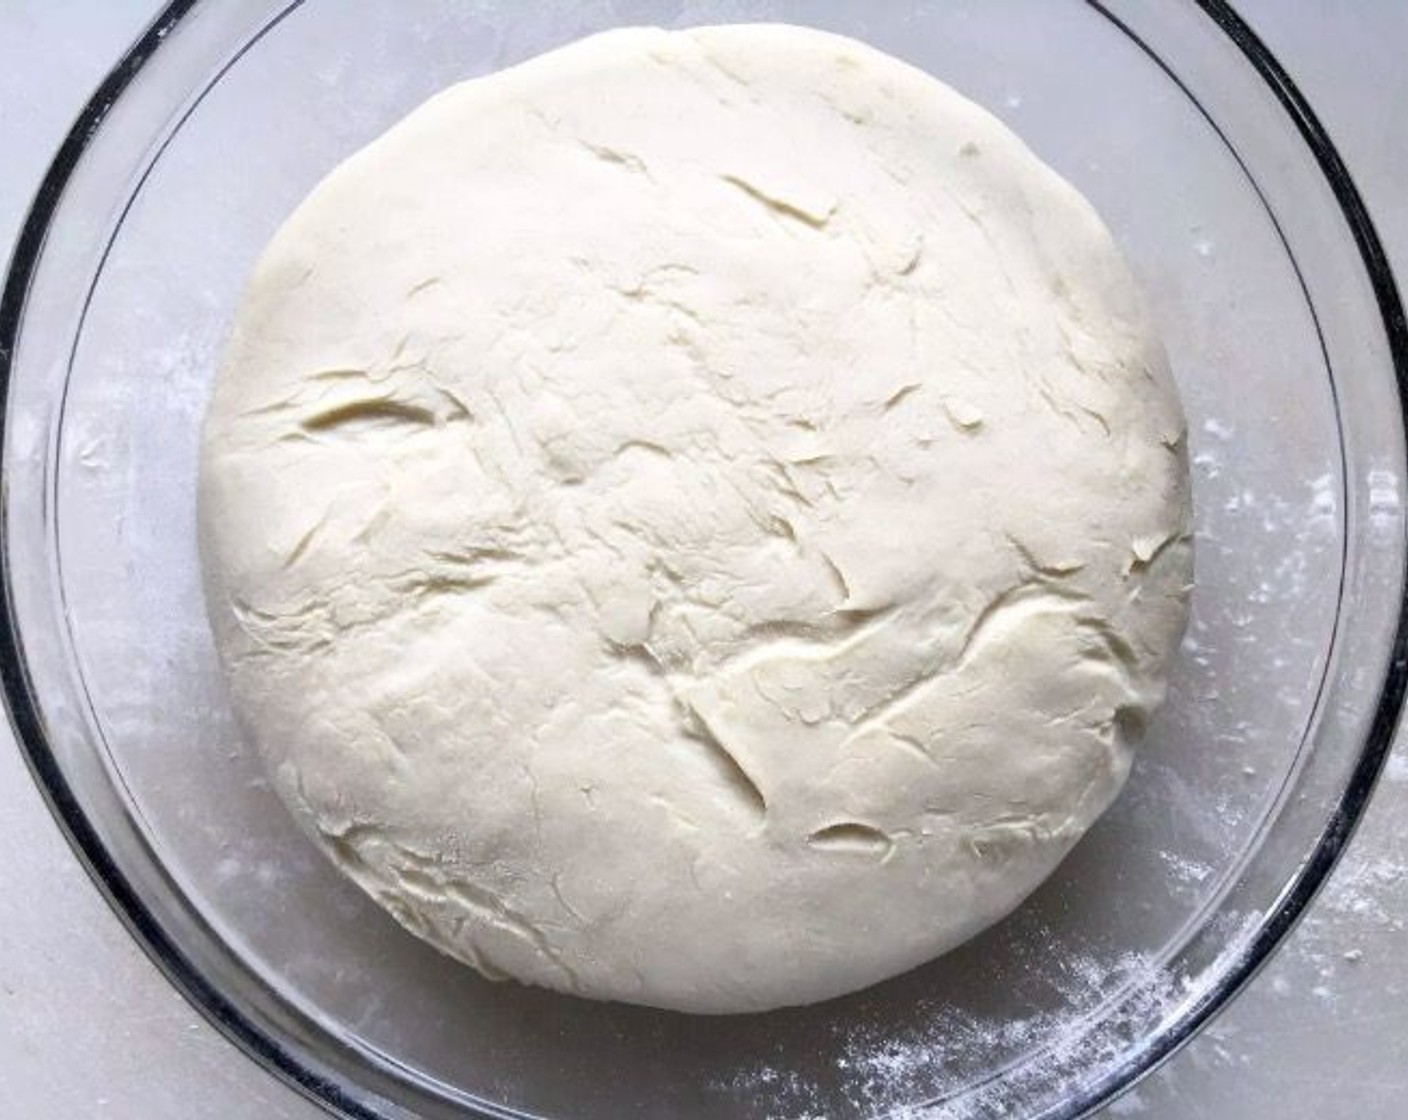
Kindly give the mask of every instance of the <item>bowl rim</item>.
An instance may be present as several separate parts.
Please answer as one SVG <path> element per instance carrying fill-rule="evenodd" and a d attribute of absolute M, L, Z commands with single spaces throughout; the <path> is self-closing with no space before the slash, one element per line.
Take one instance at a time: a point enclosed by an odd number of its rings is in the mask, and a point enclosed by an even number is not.
<path fill-rule="evenodd" d="M 0 513 L 0 686 L 18 748 L 45 802 L 78 861 L 141 948 L 176 990 L 236 1047 L 313 1102 L 352 1120 L 386 1120 L 384 1115 L 301 1062 L 295 1053 L 215 988 L 166 930 L 104 845 L 68 781 L 44 731 L 43 719 L 32 694 L 14 605 L 8 546 L 9 521 Z M 1241 991 L 1298 922 L 1336 864 L 1361 819 L 1391 749 L 1408 690 L 1408 585 L 1405 581 L 1386 673 L 1366 737 L 1347 782 L 1311 851 L 1229 970 L 1116 1068 L 1064 1101 L 1050 1116 L 1074 1120 L 1119 1095 L 1169 1059 Z M 4 486 L 5 421 L 17 342 L 30 286 L 67 184 L 111 109 L 169 36 L 199 5 L 201 0 L 170 0 L 95 89 L 63 140 L 42 179 L 16 239 L 0 296 L 0 492 Z M 1273 54 L 1227 0 L 1193 0 L 1197 8 L 1229 39 L 1271 92 L 1302 139 L 1331 190 L 1357 248 L 1381 317 L 1401 414 L 1408 419 L 1408 322 L 1389 260 L 1361 196 L 1345 164 L 1311 106 Z M 1084 1 L 1125 32 L 1129 30 L 1104 0 Z"/>

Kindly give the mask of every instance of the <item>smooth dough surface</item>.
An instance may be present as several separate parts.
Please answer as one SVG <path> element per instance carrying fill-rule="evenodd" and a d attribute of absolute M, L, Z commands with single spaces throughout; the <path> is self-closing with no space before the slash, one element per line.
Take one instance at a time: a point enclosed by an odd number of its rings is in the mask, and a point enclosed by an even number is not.
<path fill-rule="evenodd" d="M 1183 629 L 1192 560 L 1183 420 L 1165 363 L 1116 246 L 1088 204 L 994 119 L 934 79 L 859 43 L 795 27 L 612 31 L 439 95 L 329 175 L 275 236 L 248 289 L 206 419 L 201 479 L 201 541 L 210 613 L 237 710 L 292 811 L 329 856 L 409 929 L 484 972 L 586 995 L 705 1013 L 813 1002 L 873 983 L 931 959 L 1006 914 L 1050 872 L 1118 791 Z"/>

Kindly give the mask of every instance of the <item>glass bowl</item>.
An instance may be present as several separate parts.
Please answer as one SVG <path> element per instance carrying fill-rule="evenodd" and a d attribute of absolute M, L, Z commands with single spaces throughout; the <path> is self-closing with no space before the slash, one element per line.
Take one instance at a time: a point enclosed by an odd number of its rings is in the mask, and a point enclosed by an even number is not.
<path fill-rule="evenodd" d="M 4 383 L 1 671 L 11 714 L 38 783 L 97 882 L 170 979 L 242 1048 L 335 1113 L 358 1117 L 619 1117 L 1080 1116 L 1128 1085 L 1190 1036 L 1262 963 L 1322 882 L 1364 805 L 1388 745 L 1404 694 L 1404 320 L 1381 250 L 1352 183 L 1308 106 L 1250 31 L 1221 3 L 886 3 L 785 0 L 423 0 L 396 6 L 375 0 L 176 2 L 104 82 L 61 150 L 22 233 L 0 309 L 0 370 Z M 817 1006 L 746 1017 L 697 1018 L 488 983 L 404 933 L 302 840 L 235 731 L 202 610 L 193 524 L 199 420 L 242 280 L 276 225 L 326 171 L 434 91 L 606 26 L 766 20 L 807 23 L 858 37 L 935 73 L 1001 117 L 1092 200 L 1118 236 L 1151 297 L 1190 416 L 1198 549 L 1194 616 L 1174 684 L 1123 797 L 1018 913 L 955 953 L 886 984 Z"/>

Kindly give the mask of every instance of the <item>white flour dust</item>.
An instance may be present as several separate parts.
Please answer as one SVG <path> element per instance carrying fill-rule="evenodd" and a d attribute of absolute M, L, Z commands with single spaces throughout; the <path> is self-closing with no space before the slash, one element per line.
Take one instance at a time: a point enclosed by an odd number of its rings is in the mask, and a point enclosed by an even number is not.
<path fill-rule="evenodd" d="M 1167 1016 L 1193 989 L 1131 953 L 1112 963 L 1088 957 L 1067 962 L 1061 987 L 1067 1009 L 1005 1020 L 985 1019 L 937 1007 L 928 1023 L 904 1037 L 862 1027 L 847 1029 L 835 1065 L 835 1083 L 825 1086 L 763 1063 L 744 1070 L 716 1089 L 738 1096 L 771 1101 L 764 1114 L 771 1120 L 813 1120 L 843 1114 L 901 1120 L 978 1120 L 1019 1110 L 1038 1091 L 1039 1098 L 1072 1093 L 1088 1082 L 1091 1071 L 1111 1067 L 1130 1053 L 1130 1032 Z M 1102 1015 L 1102 1006 L 1117 999 L 1124 1003 L 1114 1015 Z M 1008 1065 L 999 1079 L 983 1080 L 1003 1061 Z M 1221 971 L 1218 961 L 1206 975 Z"/>

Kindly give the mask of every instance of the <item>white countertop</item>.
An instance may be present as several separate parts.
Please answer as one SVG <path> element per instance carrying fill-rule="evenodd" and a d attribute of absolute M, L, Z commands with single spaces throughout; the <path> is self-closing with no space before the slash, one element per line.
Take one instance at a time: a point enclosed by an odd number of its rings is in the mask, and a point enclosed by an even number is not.
<path fill-rule="evenodd" d="M 98 1117 L 151 1120 L 294 1120 L 324 1115 L 235 1051 L 174 992 L 132 941 L 78 866 L 44 807 L 5 727 L 0 727 L 0 851 L 11 853 L 0 871 L 0 1116 L 38 1120 Z M 1281 1120 L 1392 1120 L 1408 1115 L 1408 788 L 1408 742 L 1402 736 L 1368 815 L 1330 884 L 1272 963 L 1212 1026 L 1160 1071 L 1106 1110 L 1105 1116 L 1175 1120 L 1276 1116 Z M 1315 106 L 1351 169 L 1408 289 L 1408 66 L 1408 4 L 1373 0 L 1354 6 L 1323 0 L 1240 0 L 1239 5 Z M 8 248 L 51 153 L 92 88 L 158 5 L 150 0 L 3 0 L 0 4 L 0 245 Z"/>

